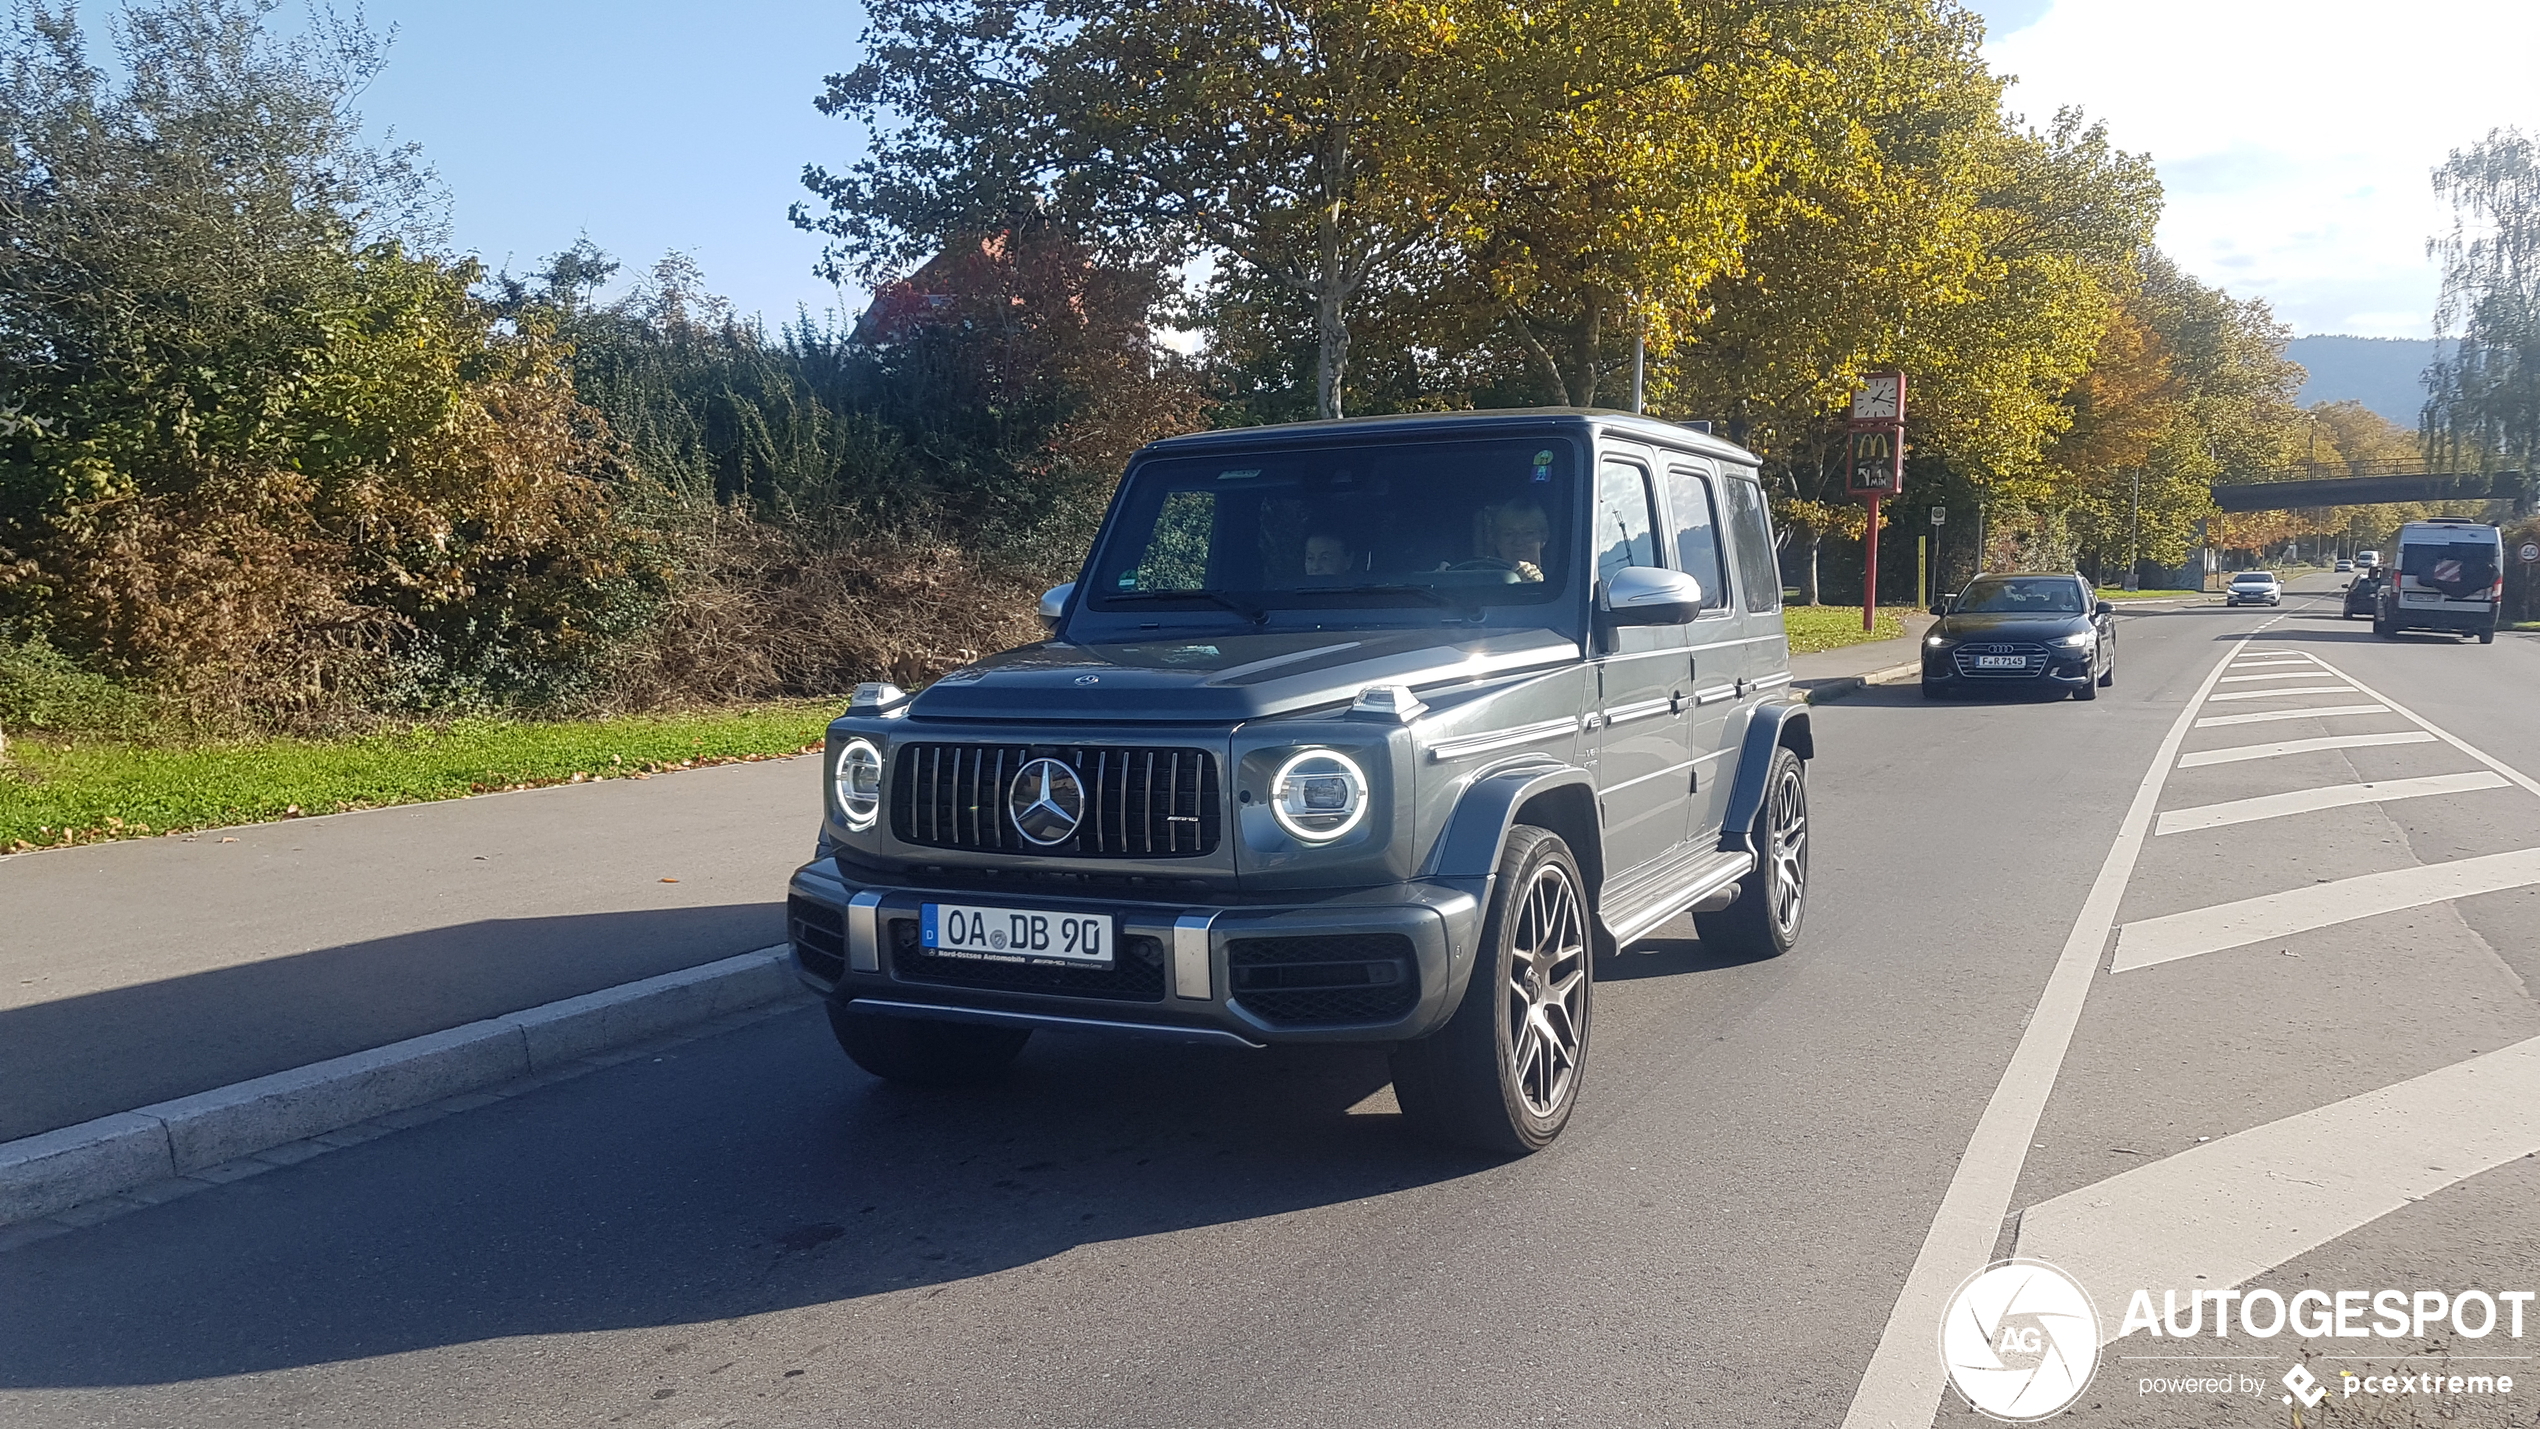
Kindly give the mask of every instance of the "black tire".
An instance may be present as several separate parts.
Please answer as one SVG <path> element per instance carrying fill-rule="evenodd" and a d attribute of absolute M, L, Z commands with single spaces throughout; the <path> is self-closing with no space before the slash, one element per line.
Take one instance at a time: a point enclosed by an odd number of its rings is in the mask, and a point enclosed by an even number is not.
<path fill-rule="evenodd" d="M 1765 782 L 1765 801 L 1749 837 L 1762 856 L 1756 868 L 1740 881 L 1737 899 L 1719 912 L 1693 914 L 1700 939 L 1716 951 L 1759 958 L 1777 957 L 1794 946 L 1804 921 L 1808 847 L 1805 765 L 1792 750 L 1777 747 Z"/>
<path fill-rule="evenodd" d="M 1946 683 L 1925 679 L 1921 681 L 1922 696 L 1927 700 L 1942 700 L 1947 698 L 1949 692 Z"/>
<path fill-rule="evenodd" d="M 834 1036 L 847 1056 L 866 1072 L 888 1081 L 937 1087 L 978 1085 L 1004 1074 L 1031 1036 L 1031 1029 L 883 1015 L 856 1011 L 852 1006 L 832 1002 L 826 1007 Z"/>
<path fill-rule="evenodd" d="M 2396 632 L 2395 627 L 2392 623 L 2376 613 L 2373 619 L 2373 632 L 2377 637 L 2386 638 L 2392 638 Z"/>
<path fill-rule="evenodd" d="M 2086 701 L 2094 701 L 2098 696 L 2099 681 L 2090 680 L 2073 692 L 2075 700 Z"/>
<path fill-rule="evenodd" d="M 2489 627 L 2478 632 L 2478 639 L 2480 644 L 2492 644 L 2495 639 L 2495 631 L 2493 627 Z"/>
<path fill-rule="evenodd" d="M 2097 685 L 2102 688 L 2113 687 L 2116 673 L 2116 659 L 2113 652 L 2110 656 L 2107 669 L 2097 680 Z"/>
<path fill-rule="evenodd" d="M 1424 1137 L 1496 1153 L 1518 1155 L 1542 1149 L 1559 1136 L 1575 1107 L 1592 1025 L 1593 918 L 1575 860 L 1562 839 L 1541 827 L 1513 828 L 1501 858 L 1477 957 L 1465 994 L 1448 1023 L 1427 1037 L 1399 1045 L 1391 1057 L 1397 1100 L 1408 1122 Z"/>

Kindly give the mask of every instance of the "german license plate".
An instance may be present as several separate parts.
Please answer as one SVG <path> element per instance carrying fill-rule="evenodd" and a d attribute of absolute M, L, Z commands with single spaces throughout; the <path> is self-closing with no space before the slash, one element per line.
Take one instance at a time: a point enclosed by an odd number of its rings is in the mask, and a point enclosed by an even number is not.
<path fill-rule="evenodd" d="M 1976 669 L 2024 669 L 2026 664 L 2026 657 L 2019 655 L 1987 655 L 1976 656 Z"/>
<path fill-rule="evenodd" d="M 2407 602 L 2414 603 L 2438 604 L 2444 599 L 2440 592 L 2409 592 L 2404 595 Z"/>
<path fill-rule="evenodd" d="M 1113 918 L 1103 915 L 930 903 L 922 905 L 921 943 L 944 955 L 1109 967 L 1114 957 Z"/>

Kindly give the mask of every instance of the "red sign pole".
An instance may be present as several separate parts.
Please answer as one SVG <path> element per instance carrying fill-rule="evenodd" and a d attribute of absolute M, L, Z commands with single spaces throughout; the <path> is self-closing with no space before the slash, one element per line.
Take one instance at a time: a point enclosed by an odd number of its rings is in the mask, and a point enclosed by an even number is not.
<path fill-rule="evenodd" d="M 1874 490 L 1867 496 L 1868 514 L 1868 533 L 1866 542 L 1865 583 L 1862 630 L 1867 634 L 1875 631 L 1876 591 L 1878 572 L 1878 541 L 1881 495 Z"/>

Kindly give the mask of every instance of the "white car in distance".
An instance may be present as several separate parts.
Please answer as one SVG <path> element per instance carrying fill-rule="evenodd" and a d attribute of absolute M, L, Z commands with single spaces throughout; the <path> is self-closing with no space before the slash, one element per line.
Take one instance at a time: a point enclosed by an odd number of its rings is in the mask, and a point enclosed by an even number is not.
<path fill-rule="evenodd" d="M 2277 577 L 2270 571 L 2246 571 L 2234 575 L 2226 587 L 2226 606 L 2250 604 L 2281 605 L 2282 587 Z"/>

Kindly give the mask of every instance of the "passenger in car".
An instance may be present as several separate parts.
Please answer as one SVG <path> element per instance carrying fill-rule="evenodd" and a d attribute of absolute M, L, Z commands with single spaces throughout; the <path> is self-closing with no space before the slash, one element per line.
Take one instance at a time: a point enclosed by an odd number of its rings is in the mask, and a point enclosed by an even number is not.
<path fill-rule="evenodd" d="M 1305 539 L 1303 557 L 1303 573 L 1308 577 L 1336 577 L 1350 574 L 1354 568 L 1353 549 L 1347 538 L 1329 531 L 1316 531 Z"/>

